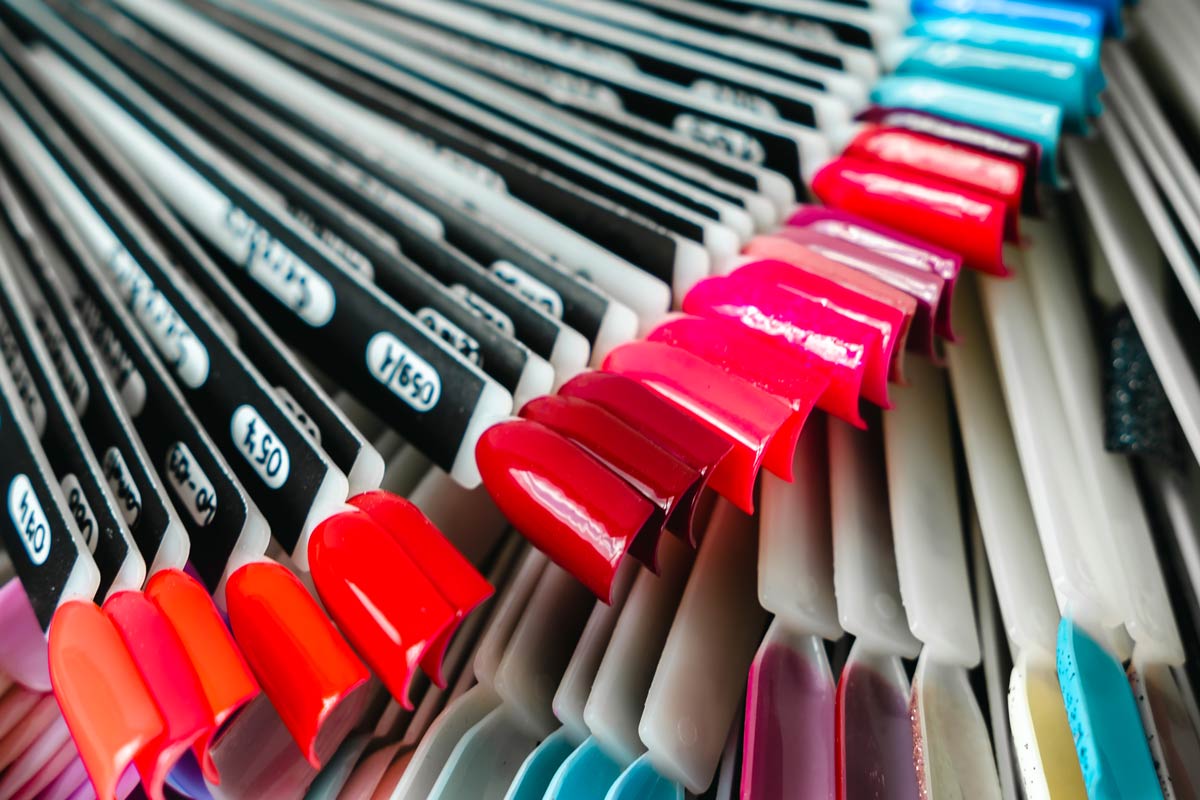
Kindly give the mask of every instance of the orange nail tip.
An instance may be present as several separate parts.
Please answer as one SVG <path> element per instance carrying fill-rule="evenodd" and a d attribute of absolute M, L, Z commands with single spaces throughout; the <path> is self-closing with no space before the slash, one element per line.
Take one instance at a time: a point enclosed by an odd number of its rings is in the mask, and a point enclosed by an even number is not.
<path fill-rule="evenodd" d="M 146 596 L 162 613 L 174 631 L 194 668 L 209 710 L 209 727 L 212 734 L 261 691 L 255 678 L 211 598 L 202 585 L 182 571 L 172 569 L 158 572 L 150 578 L 145 591 Z M 213 735 L 205 734 L 195 745 L 195 753 L 205 778 L 215 784 L 219 784 L 219 776 L 208 747 Z"/>
<path fill-rule="evenodd" d="M 165 723 L 116 627 L 100 609 L 90 602 L 70 601 L 56 611 L 49 630 L 49 666 L 54 693 L 99 800 L 114 800 L 122 775 L 138 753 L 165 730 Z"/>
<path fill-rule="evenodd" d="M 348 697 L 369 679 L 368 671 L 299 580 L 282 566 L 265 561 L 246 565 L 229 576 L 226 589 L 227 606 L 231 628 L 257 680 L 307 760 L 317 769 L 328 754 L 317 742 L 323 726 Z"/>
<path fill-rule="evenodd" d="M 316 528 L 309 542 L 309 556 L 313 579 L 323 603 L 354 646 L 392 693 L 407 709 L 412 707 L 408 692 L 417 667 L 439 637 L 460 615 L 395 538 L 363 511 L 350 511 L 328 518 Z"/>
<path fill-rule="evenodd" d="M 211 715 L 194 667 L 174 630 L 161 610 L 141 592 L 127 591 L 111 595 L 102 608 L 122 638 L 164 722 L 164 731 L 136 754 L 134 762 L 142 779 L 143 787 L 151 800 L 162 800 L 166 777 L 179 759 L 201 738 L 212 731 Z"/>

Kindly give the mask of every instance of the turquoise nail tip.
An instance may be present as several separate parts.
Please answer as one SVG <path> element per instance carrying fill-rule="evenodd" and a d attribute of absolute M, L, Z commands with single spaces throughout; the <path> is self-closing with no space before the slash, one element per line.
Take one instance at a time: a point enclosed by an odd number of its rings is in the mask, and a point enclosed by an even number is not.
<path fill-rule="evenodd" d="M 1132 690 L 1119 663 L 1071 620 L 1064 618 L 1059 625 L 1057 644 L 1057 669 L 1059 681 L 1089 800 L 1159 800 L 1163 797 Z"/>
<path fill-rule="evenodd" d="M 643 755 L 624 771 L 610 789 L 605 800 L 684 800 L 684 793 L 682 786 L 662 777 L 650 763 L 648 755 Z"/>
<path fill-rule="evenodd" d="M 1095 98 L 1089 96 L 1087 79 L 1081 67 L 1076 63 L 943 41 L 926 39 L 911 41 L 908 54 L 896 67 L 895 74 L 925 76 L 1007 92 L 1056 105 L 1062 109 L 1064 124 L 1074 131 L 1083 131 Z"/>
<path fill-rule="evenodd" d="M 542 800 L 555 775 L 564 762 L 572 753 L 574 746 L 564 729 L 560 729 L 544 740 L 530 754 L 520 768 L 506 795 L 504 800 Z"/>
<path fill-rule="evenodd" d="M 951 16 L 967 16 L 993 23 L 1026 27 L 1098 38 L 1103 36 L 1106 16 L 1100 10 L 1067 2 L 1026 2 L 1022 0 L 912 0 L 911 11 L 915 18 L 935 18 Z"/>
<path fill-rule="evenodd" d="M 542 800 L 604 800 L 609 790 L 623 772 L 621 766 L 606 754 L 594 739 L 589 738 L 572 753 L 561 765 L 544 795 Z"/>
<path fill-rule="evenodd" d="M 1055 185 L 1060 184 L 1057 168 L 1058 145 L 1063 125 L 1063 112 L 1059 106 L 991 90 L 920 76 L 894 75 L 881 79 L 871 92 L 871 100 L 879 105 L 914 109 L 929 112 L 951 119 L 991 128 L 1000 132 L 1034 141 L 1042 147 L 1042 173 Z"/>

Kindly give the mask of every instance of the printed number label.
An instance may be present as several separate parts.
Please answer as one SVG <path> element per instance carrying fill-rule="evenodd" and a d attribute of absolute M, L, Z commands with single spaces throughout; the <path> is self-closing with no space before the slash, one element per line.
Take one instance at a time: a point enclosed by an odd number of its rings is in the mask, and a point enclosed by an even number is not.
<path fill-rule="evenodd" d="M 39 566 L 45 563 L 49 555 L 51 547 L 51 532 L 49 522 L 28 478 L 25 474 L 19 473 L 11 480 L 8 491 L 8 508 L 11 519 L 34 566 Z"/>
<path fill-rule="evenodd" d="M 379 331 L 369 340 L 366 350 L 366 361 L 371 374 L 399 398 L 419 412 L 426 412 L 435 407 L 440 397 L 442 386 L 440 376 L 432 366 L 391 333 Z"/>
<path fill-rule="evenodd" d="M 286 481 L 290 472 L 290 457 L 288 451 L 278 436 L 254 407 L 244 404 L 236 409 L 231 419 L 231 435 L 235 445 L 268 487 L 278 490 Z"/>
<path fill-rule="evenodd" d="M 765 158 L 765 151 L 761 143 L 756 139 L 744 132 L 719 123 L 690 114 L 680 114 L 674 121 L 673 129 L 703 145 L 725 153 L 735 158 L 755 164 L 762 164 Z"/>
<path fill-rule="evenodd" d="M 414 315 L 441 340 L 472 363 L 478 366 L 481 362 L 480 346 L 477 340 L 467 334 L 436 310 L 428 307 L 422 307 Z"/>
<path fill-rule="evenodd" d="M 123 517 L 130 528 L 134 529 L 139 521 L 142 509 L 142 499 L 124 459 L 116 447 L 111 447 L 105 452 L 102 466 L 105 477 L 116 500 Z"/>
<path fill-rule="evenodd" d="M 213 520 L 217 511 L 217 498 L 213 486 L 196 461 L 189 448 L 183 442 L 177 442 L 168 449 L 165 461 L 165 470 L 170 484 L 188 512 L 198 525 L 203 527 L 209 525 Z"/>
<path fill-rule="evenodd" d="M 98 543 L 99 527 L 84 494 L 80 483 L 74 474 L 68 474 L 62 479 L 61 487 L 66 497 L 68 508 L 77 528 L 90 552 L 94 555 Z"/>
<path fill-rule="evenodd" d="M 520 296 L 556 319 L 563 319 L 563 302 L 561 297 L 556 291 L 509 262 L 501 260 L 492 265 L 491 270 L 496 276 Z"/>

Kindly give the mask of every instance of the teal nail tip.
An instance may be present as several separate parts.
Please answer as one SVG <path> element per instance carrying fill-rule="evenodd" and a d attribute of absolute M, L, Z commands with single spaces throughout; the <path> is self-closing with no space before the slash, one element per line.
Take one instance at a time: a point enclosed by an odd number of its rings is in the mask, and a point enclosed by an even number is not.
<path fill-rule="evenodd" d="M 1059 625 L 1057 645 L 1057 669 L 1059 681 L 1089 800 L 1159 800 L 1163 797 L 1134 697 L 1121 665 L 1095 641 L 1069 619 L 1064 618 Z"/>
<path fill-rule="evenodd" d="M 541 742 L 527 758 L 519 770 L 506 795 L 504 800 L 542 800 L 556 773 L 575 748 L 565 729 L 560 729 Z"/>
<path fill-rule="evenodd" d="M 604 800 L 684 800 L 684 794 L 682 786 L 661 776 L 650 762 L 648 755 L 643 755 L 626 769 L 612 786 Z"/>
<path fill-rule="evenodd" d="M 544 800 L 556 800 L 569 798 L 573 800 L 604 800 L 610 789 L 620 776 L 622 769 L 620 765 L 605 753 L 594 739 L 589 738 L 572 753 L 561 765 L 543 796 Z"/>
<path fill-rule="evenodd" d="M 1103 35 L 1106 16 L 1101 10 L 1084 5 L 1078 5 L 1071 2 L 1026 2 L 1022 0 L 912 0 L 911 13 L 916 19 L 941 18 L 949 16 L 967 16 L 989 22 L 1099 38 Z"/>
<path fill-rule="evenodd" d="M 1031 140 L 1042 147 L 1042 173 L 1055 185 L 1060 184 L 1057 166 L 1059 140 L 1062 132 L 1063 112 L 1059 106 L 1000 92 L 922 76 L 893 75 L 881 79 L 871 92 L 871 100 L 879 105 L 911 108 L 936 114 L 951 119 L 991 128 L 1010 135 Z"/>

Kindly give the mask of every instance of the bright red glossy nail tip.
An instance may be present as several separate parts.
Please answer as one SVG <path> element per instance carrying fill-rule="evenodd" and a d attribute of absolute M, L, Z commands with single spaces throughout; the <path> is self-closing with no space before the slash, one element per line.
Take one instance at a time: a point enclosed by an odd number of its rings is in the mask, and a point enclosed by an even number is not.
<path fill-rule="evenodd" d="M 514 526 L 553 561 L 576 577 L 605 602 L 611 602 L 612 584 L 618 567 L 638 534 L 656 517 L 656 507 L 617 474 L 579 446 L 541 424 L 530 420 L 516 420 L 497 424 L 484 433 L 476 448 L 476 458 L 489 494 Z"/>
<path fill-rule="evenodd" d="M 318 733 L 337 707 L 369 679 L 368 671 L 299 580 L 281 565 L 260 561 L 241 567 L 228 578 L 226 593 L 230 626 L 257 680 L 308 761 L 317 769 L 328 754 L 318 747 Z"/>

